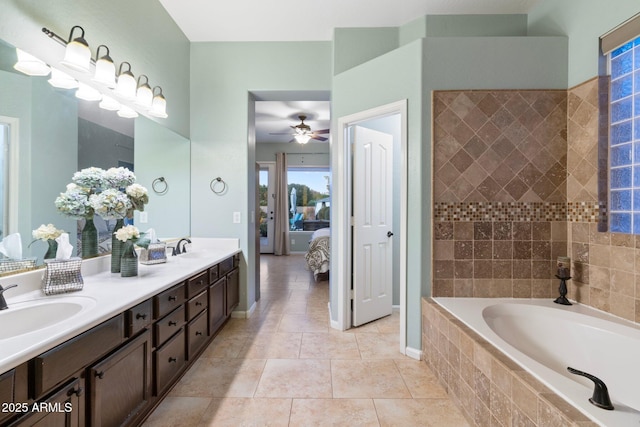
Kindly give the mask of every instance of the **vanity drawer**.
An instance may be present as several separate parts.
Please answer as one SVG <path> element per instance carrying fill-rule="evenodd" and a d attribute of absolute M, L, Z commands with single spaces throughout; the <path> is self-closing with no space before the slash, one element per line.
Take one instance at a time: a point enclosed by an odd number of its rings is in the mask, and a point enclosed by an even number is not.
<path fill-rule="evenodd" d="M 181 373 L 186 361 L 185 346 L 185 333 L 183 328 L 170 340 L 154 353 L 155 377 L 155 395 L 160 394 L 166 386 L 170 384 L 174 377 Z"/>
<path fill-rule="evenodd" d="M 216 282 L 219 278 L 219 269 L 217 263 L 216 265 L 209 268 L 209 284 L 212 284 Z"/>
<path fill-rule="evenodd" d="M 199 313 L 203 311 L 207 306 L 208 302 L 208 298 L 207 293 L 205 289 L 198 295 L 189 300 L 187 304 L 187 319 L 188 321 L 192 319 Z"/>
<path fill-rule="evenodd" d="M 163 318 L 157 321 L 154 325 L 154 345 L 157 347 L 182 328 L 185 323 L 185 312 L 184 305 L 182 305 Z"/>
<path fill-rule="evenodd" d="M 121 314 L 38 356 L 33 359 L 34 377 L 34 396 L 30 396 L 36 399 L 63 381 L 67 380 L 75 374 L 78 370 L 96 360 L 116 347 L 124 341 L 124 316 Z"/>
<path fill-rule="evenodd" d="M 208 279 L 208 271 L 203 271 L 203 272 L 187 280 L 187 298 L 191 298 L 199 293 L 205 289 L 206 289 L 209 284 Z"/>
<path fill-rule="evenodd" d="M 201 313 L 187 325 L 187 350 L 188 348 L 187 359 L 189 360 L 193 359 L 207 341 L 208 337 L 207 328 L 208 330 L 208 322 L 207 311 L 201 312 Z"/>
<path fill-rule="evenodd" d="M 185 287 L 183 282 L 157 295 L 153 298 L 154 304 L 154 318 L 158 319 L 170 312 L 178 306 L 184 303 L 186 299 L 185 296 Z"/>
<path fill-rule="evenodd" d="M 221 277 L 225 275 L 231 271 L 234 267 L 234 257 L 230 257 L 218 263 L 219 269 L 219 276 Z"/>
<path fill-rule="evenodd" d="M 126 318 L 126 325 L 127 337 L 131 337 L 151 324 L 152 320 L 152 300 L 150 299 L 139 304 L 125 312 Z"/>
<path fill-rule="evenodd" d="M 6 372 L 0 376 L 0 403 L 3 404 L 14 403 L 15 401 L 14 393 L 15 373 L 15 369 L 11 369 L 10 371 Z M 3 410 L 0 414 L 0 421 L 8 417 L 8 411 Z"/>

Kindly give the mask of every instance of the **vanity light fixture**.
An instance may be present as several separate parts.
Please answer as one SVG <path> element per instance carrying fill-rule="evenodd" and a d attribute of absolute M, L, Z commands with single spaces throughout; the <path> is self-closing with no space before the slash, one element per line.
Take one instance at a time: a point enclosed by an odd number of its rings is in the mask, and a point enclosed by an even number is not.
<path fill-rule="evenodd" d="M 35 57 L 20 49 L 16 48 L 17 60 L 16 64 L 14 65 L 14 69 L 23 73 L 30 76 L 45 76 L 49 74 L 51 70 L 47 64 Z"/>
<path fill-rule="evenodd" d="M 51 86 L 62 89 L 73 89 L 79 87 L 78 81 L 62 71 L 55 68 L 51 68 L 51 77 L 48 81 Z"/>
<path fill-rule="evenodd" d="M 72 27 L 66 47 L 64 59 L 60 62 L 65 66 L 77 71 L 84 72 L 89 72 L 89 69 L 91 61 L 91 53 L 88 44 L 84 38 L 84 29 L 79 26 Z M 79 29 L 81 33 L 80 37 L 73 38 L 74 29 Z"/>
<path fill-rule="evenodd" d="M 166 100 L 162 92 L 162 88 L 159 86 L 155 86 L 152 92 L 154 96 L 153 97 L 151 108 L 148 114 L 154 117 L 163 118 L 167 118 L 168 116 L 166 112 Z M 156 89 L 159 89 L 159 91 L 156 95 Z"/>
<path fill-rule="evenodd" d="M 143 74 L 138 77 L 137 85 L 136 100 L 136 104 L 141 107 L 145 109 L 149 109 L 152 107 L 153 93 L 151 88 L 148 83 L 148 77 Z M 145 82 L 141 83 L 141 78 L 145 78 Z"/>
<path fill-rule="evenodd" d="M 106 95 L 103 95 L 102 100 L 99 104 L 99 107 L 106 110 L 111 111 L 117 111 L 121 109 L 121 105 L 118 101 L 111 97 Z"/>
<path fill-rule="evenodd" d="M 138 113 L 134 110 L 128 106 L 122 105 L 120 109 L 116 112 L 119 117 L 126 118 L 134 118 L 138 117 Z"/>
<path fill-rule="evenodd" d="M 109 48 L 105 45 L 99 45 L 96 52 L 95 67 L 95 72 L 93 80 L 97 82 L 105 85 L 110 88 L 116 88 L 116 83 L 115 77 L 116 69 L 115 65 L 109 54 Z M 106 54 L 100 57 L 100 49 L 103 48 L 106 50 Z"/>
<path fill-rule="evenodd" d="M 75 94 L 77 98 L 88 101 L 98 101 L 102 99 L 102 94 L 95 89 L 83 83 L 79 83 L 79 87 Z"/>
<path fill-rule="evenodd" d="M 135 78 L 131 70 L 131 66 L 128 62 L 124 62 L 120 64 L 117 82 L 116 90 L 116 94 L 127 100 L 132 100 L 132 101 L 136 99 L 136 89 L 137 87 Z M 129 68 L 123 71 L 123 66 L 125 65 Z"/>

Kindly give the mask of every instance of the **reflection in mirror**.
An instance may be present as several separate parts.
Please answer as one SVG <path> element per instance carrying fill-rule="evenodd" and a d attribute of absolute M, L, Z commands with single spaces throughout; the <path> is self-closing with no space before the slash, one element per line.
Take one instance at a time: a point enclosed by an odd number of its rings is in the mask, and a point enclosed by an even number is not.
<path fill-rule="evenodd" d="M 143 116 L 133 120 L 118 117 L 115 112 L 98 109 L 98 103 L 79 100 L 74 96 L 74 91 L 54 88 L 48 82 L 49 77 L 29 77 L 13 69 L 17 57 L 15 48 L 0 40 L 0 119 L 7 118 L 12 125 L 0 128 L 3 136 L 0 143 L 9 143 L 9 157 L 11 165 L 0 170 L 0 224 L 2 236 L 19 232 L 22 239 L 23 257 L 36 257 L 40 265 L 48 244 L 41 241 L 32 242 L 32 232 L 42 224 L 52 223 L 57 228 L 69 232 L 70 242 L 74 247 L 78 247 L 77 231 L 83 226 L 74 219 L 62 216 L 55 208 L 54 199 L 64 191 L 75 171 L 91 166 L 104 168 L 123 166 L 135 171 L 137 182 L 149 189 L 149 203 L 145 208 L 145 216 L 141 219 L 137 211 L 133 221 L 143 231 L 152 226 L 159 237 L 182 237 L 190 234 L 190 202 L 189 197 L 190 141 Z M 110 223 L 96 218 L 96 222 L 101 232 L 101 252 L 110 251 Z M 151 190 L 152 181 L 161 176 L 171 185 L 167 194 L 159 195 Z M 3 184 L 9 188 L 2 189 Z"/>

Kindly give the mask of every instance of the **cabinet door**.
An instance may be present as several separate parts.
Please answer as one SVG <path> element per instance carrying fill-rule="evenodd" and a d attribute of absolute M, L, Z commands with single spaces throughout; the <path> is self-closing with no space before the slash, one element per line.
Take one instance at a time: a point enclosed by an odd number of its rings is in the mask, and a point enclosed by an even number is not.
<path fill-rule="evenodd" d="M 209 305 L 208 309 L 209 313 L 209 335 L 214 336 L 226 319 L 226 277 L 223 277 L 209 287 Z"/>
<path fill-rule="evenodd" d="M 94 427 L 105 426 L 118 426 L 126 423 L 135 417 L 135 415 L 145 408 L 151 397 L 151 334 L 148 330 L 88 370 L 88 380 L 90 390 L 89 413 L 90 424 Z"/>
<path fill-rule="evenodd" d="M 195 357 L 206 343 L 208 339 L 207 324 L 207 314 L 206 310 L 201 313 L 187 325 L 187 360 L 194 360 Z"/>
<path fill-rule="evenodd" d="M 76 379 L 64 386 L 47 398 L 37 402 L 28 404 L 32 411 L 29 415 L 25 416 L 10 424 L 10 426 L 57 427 L 71 427 L 84 426 L 84 400 L 85 396 L 81 379 Z"/>
<path fill-rule="evenodd" d="M 155 363 L 155 391 L 156 395 L 160 395 L 185 368 L 186 358 L 186 345 L 184 328 L 183 328 L 161 347 L 155 351 L 154 355 Z"/>
<path fill-rule="evenodd" d="M 226 291 L 226 315 L 230 316 L 233 310 L 239 303 L 239 269 L 237 268 L 230 272 L 227 276 Z"/>

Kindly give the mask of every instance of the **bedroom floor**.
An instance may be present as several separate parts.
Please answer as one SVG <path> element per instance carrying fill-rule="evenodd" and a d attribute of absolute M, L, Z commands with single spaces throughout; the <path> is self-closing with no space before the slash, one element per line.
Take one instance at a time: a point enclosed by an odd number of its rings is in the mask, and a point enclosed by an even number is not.
<path fill-rule="evenodd" d="M 305 269 L 304 256 L 298 254 L 289 256 L 261 256 L 261 298 L 252 317 L 248 319 L 231 319 L 220 333 L 145 423 L 145 427 L 166 426 L 309 426 L 316 425 L 353 426 L 469 426 L 425 364 L 402 355 L 398 351 L 399 316 L 395 314 L 355 329 L 344 332 L 331 329 L 328 317 L 329 281 L 314 282 L 312 274 Z"/>

